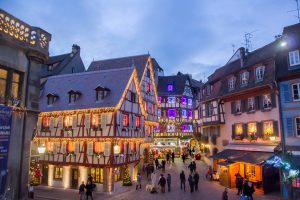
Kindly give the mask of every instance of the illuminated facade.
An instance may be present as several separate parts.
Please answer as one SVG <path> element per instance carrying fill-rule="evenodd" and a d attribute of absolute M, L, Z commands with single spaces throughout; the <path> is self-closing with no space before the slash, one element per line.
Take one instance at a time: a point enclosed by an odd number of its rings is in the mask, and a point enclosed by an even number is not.
<path fill-rule="evenodd" d="M 74 74 L 55 76 L 48 78 L 41 95 L 41 113 L 38 120 L 36 137 L 34 139 L 33 149 L 45 144 L 46 149 L 46 153 L 40 157 L 39 162 L 43 165 L 41 166 L 43 175 L 40 183 L 54 187 L 73 188 L 77 189 L 82 180 L 86 182 L 89 174 L 92 176 L 98 191 L 110 192 L 115 190 L 115 187 L 120 186 L 125 168 L 129 168 L 131 178 L 135 181 L 140 162 L 148 159 L 144 155 L 144 150 L 148 146 L 145 142 L 148 136 L 145 133 L 145 118 L 147 115 L 144 110 L 142 96 L 138 86 L 139 84 L 136 71 L 133 67 L 127 68 L 109 70 L 86 72 Z"/>

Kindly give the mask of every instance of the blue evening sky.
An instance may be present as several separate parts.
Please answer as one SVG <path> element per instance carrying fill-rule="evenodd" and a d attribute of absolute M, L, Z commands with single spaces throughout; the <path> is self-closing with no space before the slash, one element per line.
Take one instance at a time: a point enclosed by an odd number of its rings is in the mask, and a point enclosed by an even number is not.
<path fill-rule="evenodd" d="M 296 9 L 296 0 L 184 0 L 72 0 L 0 0 L 0 7 L 31 25 L 40 27 L 52 34 L 52 40 L 50 44 L 50 55 L 56 55 L 70 52 L 72 44 L 78 44 L 81 48 L 81 55 L 87 69 L 92 59 L 96 60 L 142 54 L 150 53 L 165 70 L 165 75 L 174 74 L 179 70 L 183 72 L 192 74 L 194 79 L 202 79 L 227 62 L 233 53 L 232 43 L 237 48 L 244 44 L 244 33 L 253 32 L 252 45 L 254 50 L 274 40 L 274 36 L 282 33 L 282 27 L 297 23 L 296 12 L 287 12 Z"/>

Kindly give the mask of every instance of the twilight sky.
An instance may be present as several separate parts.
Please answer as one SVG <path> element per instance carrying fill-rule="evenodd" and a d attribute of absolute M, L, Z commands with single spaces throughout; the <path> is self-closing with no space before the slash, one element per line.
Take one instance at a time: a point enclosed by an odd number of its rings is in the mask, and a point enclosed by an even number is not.
<path fill-rule="evenodd" d="M 32 26 L 37 26 L 52 34 L 52 40 L 50 44 L 50 55 L 56 55 L 70 52 L 72 44 L 78 44 L 81 48 L 81 56 L 87 68 L 93 59 L 97 60 L 134 55 L 150 53 L 165 70 L 165 75 L 175 74 L 179 70 L 186 73 L 191 73 L 195 79 L 202 79 L 227 62 L 233 53 L 232 43 L 237 48 L 244 45 L 244 33 L 253 32 L 252 45 L 253 49 L 259 48 L 265 44 L 274 40 L 274 36 L 282 33 L 282 27 L 297 23 L 296 12 L 287 12 L 296 9 L 296 0 L 225 0 L 221 1 L 207 0 L 191 0 L 187 1 L 171 0 L 62 0 L 0 0 L 0 7 L 10 13 L 26 22 Z"/>

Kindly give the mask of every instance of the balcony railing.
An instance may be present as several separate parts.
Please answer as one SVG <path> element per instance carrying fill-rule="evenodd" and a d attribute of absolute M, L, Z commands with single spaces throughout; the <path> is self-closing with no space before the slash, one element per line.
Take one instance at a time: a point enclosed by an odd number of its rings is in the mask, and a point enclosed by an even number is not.
<path fill-rule="evenodd" d="M 49 43 L 51 39 L 51 35 L 47 32 L 42 29 L 37 27 L 33 27 L 22 21 L 13 16 L 1 9 L 0 10 L 0 34 L 4 40 L 10 41 L 25 48 L 36 51 L 43 54 L 43 56 L 48 56 L 49 44 Z"/>

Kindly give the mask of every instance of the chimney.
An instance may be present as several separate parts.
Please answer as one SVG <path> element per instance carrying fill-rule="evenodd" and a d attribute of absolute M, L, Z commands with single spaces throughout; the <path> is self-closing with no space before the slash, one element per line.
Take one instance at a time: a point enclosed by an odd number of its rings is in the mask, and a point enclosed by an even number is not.
<path fill-rule="evenodd" d="M 242 47 L 240 49 L 239 47 L 240 56 L 241 68 L 245 67 L 244 66 L 244 65 L 246 58 L 246 54 L 245 49 L 246 48 Z"/>
<path fill-rule="evenodd" d="M 80 46 L 76 44 L 73 44 L 72 49 L 72 54 L 76 54 L 77 52 L 80 53 Z"/>

